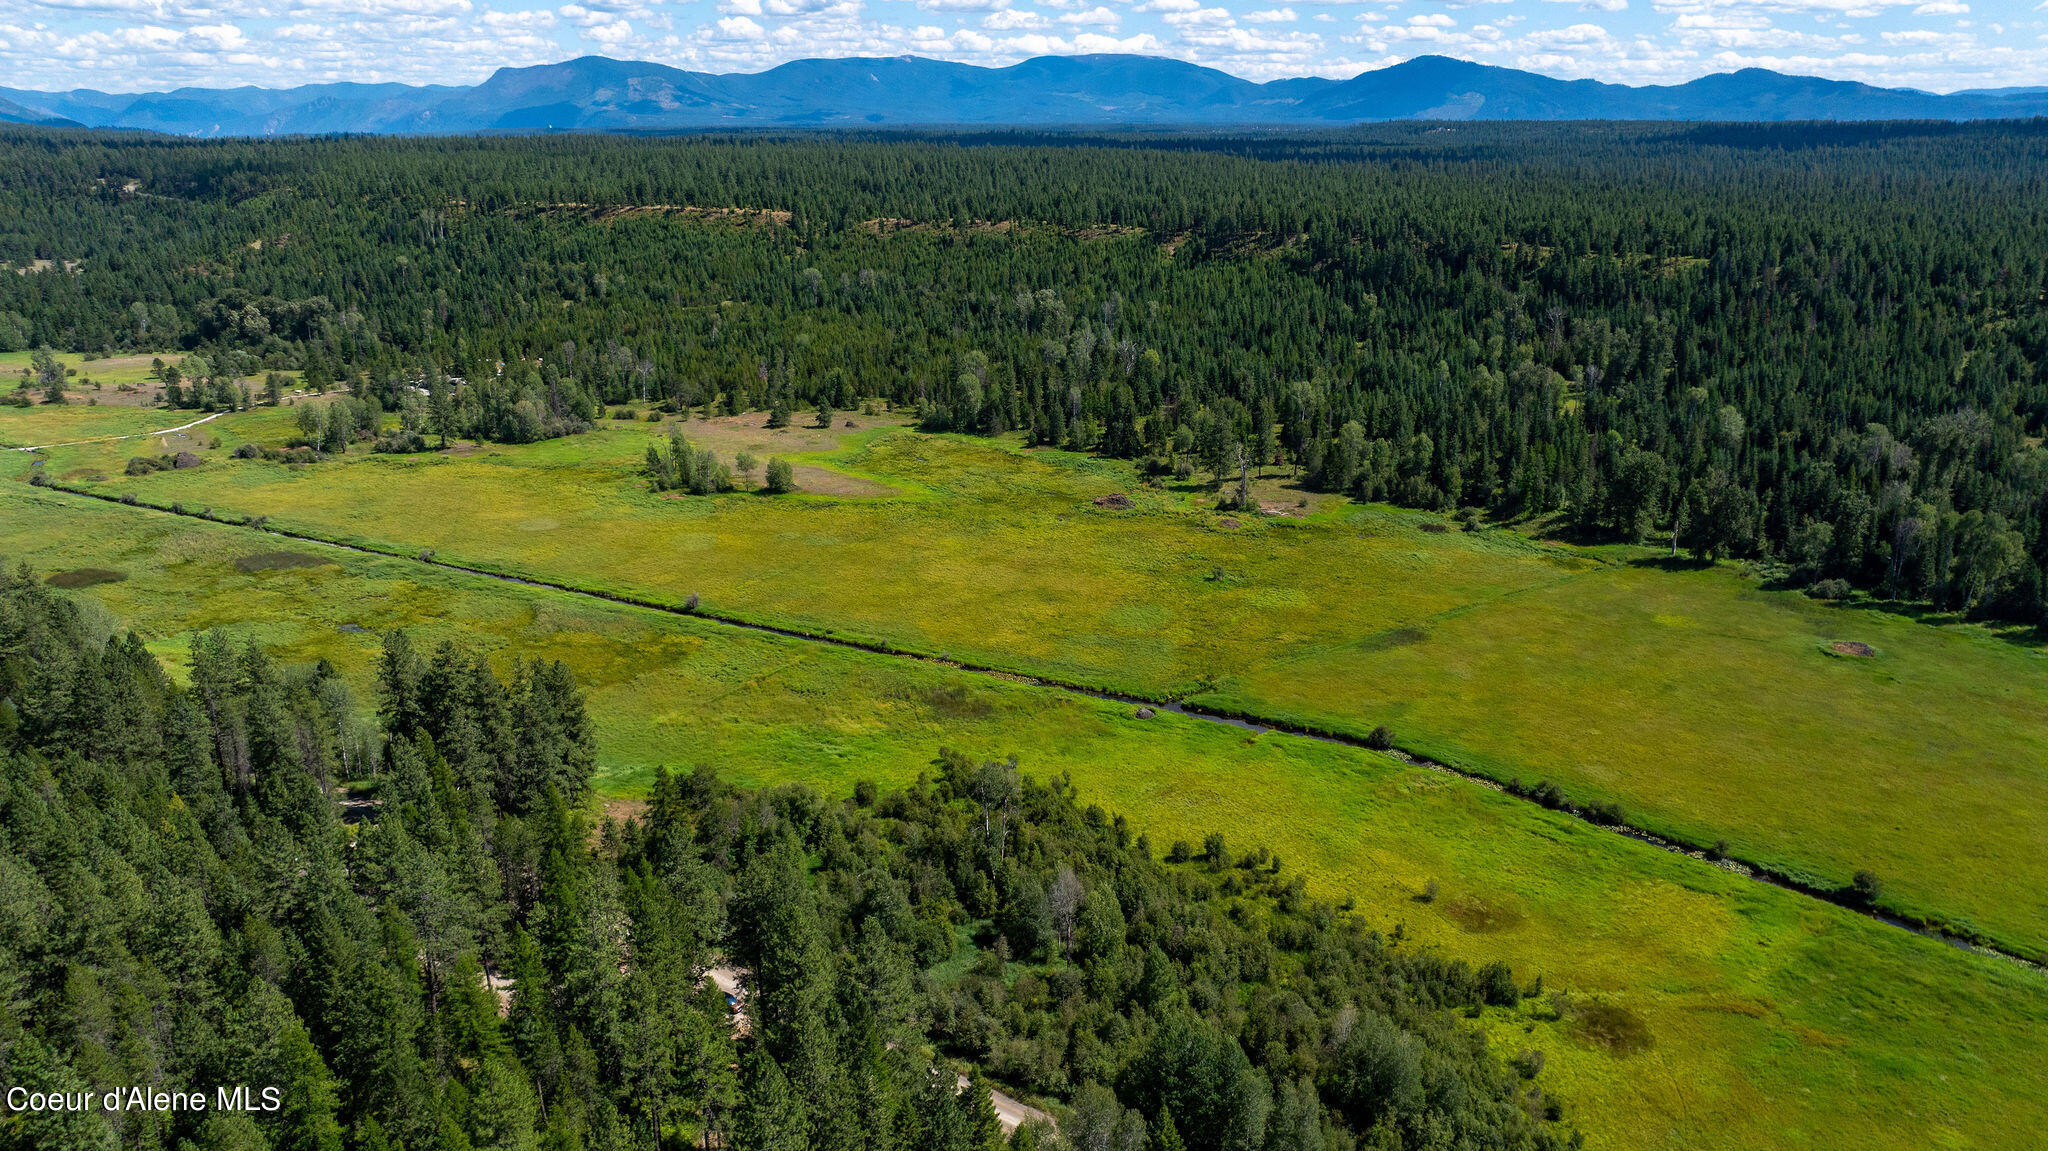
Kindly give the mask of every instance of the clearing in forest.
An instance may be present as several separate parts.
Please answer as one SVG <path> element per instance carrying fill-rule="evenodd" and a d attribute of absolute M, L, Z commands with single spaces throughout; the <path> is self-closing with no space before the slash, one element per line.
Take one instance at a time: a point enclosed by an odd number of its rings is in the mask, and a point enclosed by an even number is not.
<path fill-rule="evenodd" d="M 281 445 L 292 413 L 259 409 L 215 422 L 223 445 L 203 468 L 126 477 L 118 444 L 54 450 L 48 468 L 98 492 L 257 517 L 284 529 L 672 604 L 697 594 L 707 611 L 1150 697 L 1178 699 L 1359 737 L 1385 723 L 1403 746 L 1508 781 L 1554 781 L 1576 802 L 1617 803 L 1630 823 L 1701 846 L 1724 840 L 1731 854 L 1824 887 L 1845 887 L 1859 869 L 1880 877 L 1889 909 L 1950 924 L 2023 954 L 2048 955 L 2048 857 L 2039 852 L 2036 813 L 2048 807 L 2048 654 L 2035 643 L 1762 589 L 1730 567 L 1676 572 L 1634 562 L 1648 551 L 1566 548 L 1502 530 L 1462 531 L 1436 516 L 1323 498 L 1294 516 L 1214 512 L 1214 494 L 1189 486 L 1146 486 L 1127 463 L 906 429 L 895 419 L 839 414 L 830 429 L 766 430 L 764 415 L 669 422 L 726 459 L 785 443 L 820 448 L 791 462 L 845 478 L 848 493 L 670 498 L 647 490 L 641 458 L 670 424 L 605 420 L 596 431 L 549 442 L 409 456 L 355 453 L 310 466 L 226 459 L 241 438 Z M 1871 645 L 1877 659 L 1832 658 L 1836 640 Z M 1260 500 L 1285 499 L 1284 476 L 1261 480 Z"/>

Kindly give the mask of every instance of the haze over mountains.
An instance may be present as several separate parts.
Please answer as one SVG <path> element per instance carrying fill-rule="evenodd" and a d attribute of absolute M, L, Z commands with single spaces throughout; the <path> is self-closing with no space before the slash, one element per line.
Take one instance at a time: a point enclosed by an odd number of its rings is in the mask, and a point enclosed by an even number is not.
<path fill-rule="evenodd" d="M 0 88 L 0 121 L 130 128 L 198 136 L 342 133 L 442 133 L 905 125 L 1333 125 L 1403 119 L 1574 119 L 1755 121 L 2003 118 L 2048 115 L 2048 88 L 2017 88 L 1938 94 L 1750 69 L 1711 75 L 1680 85 L 1634 87 L 1588 80 L 1571 80 L 1429 55 L 1341 81 L 1309 77 L 1256 83 L 1213 69 L 1155 56 L 1098 55 L 1037 58 L 999 69 L 913 57 L 801 60 L 757 74 L 717 75 L 593 56 L 551 65 L 501 69 L 477 86 L 335 83 L 288 88 L 182 89 L 159 93 L 39 92 Z"/>

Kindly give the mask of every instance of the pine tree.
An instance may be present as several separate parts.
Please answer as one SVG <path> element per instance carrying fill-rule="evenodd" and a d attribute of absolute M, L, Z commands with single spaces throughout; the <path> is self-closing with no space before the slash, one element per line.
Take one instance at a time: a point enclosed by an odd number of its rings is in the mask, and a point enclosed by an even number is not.
<path fill-rule="evenodd" d="M 970 1070 L 967 1083 L 957 1098 L 964 1114 L 968 1146 L 977 1151 L 1003 1151 L 1004 1143 L 1002 1127 L 993 1102 L 989 1085 L 978 1067 Z"/>
<path fill-rule="evenodd" d="M 1170 1105 L 1161 1107 L 1157 1121 L 1151 1128 L 1146 1146 L 1146 1151 L 1186 1151 L 1186 1145 L 1182 1139 L 1174 1122 Z"/>
<path fill-rule="evenodd" d="M 741 1103 L 735 1115 L 732 1134 L 735 1151 L 810 1151 L 803 1105 L 791 1094 L 789 1083 L 779 1065 L 765 1050 L 757 1046 L 748 1052 L 742 1063 Z"/>

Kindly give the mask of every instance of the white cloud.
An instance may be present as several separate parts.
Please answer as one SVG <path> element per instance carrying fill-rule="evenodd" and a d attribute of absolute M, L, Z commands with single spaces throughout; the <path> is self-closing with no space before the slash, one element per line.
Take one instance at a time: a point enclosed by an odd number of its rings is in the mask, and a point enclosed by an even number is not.
<path fill-rule="evenodd" d="M 1881 39 L 1887 44 L 1911 46 L 1944 46 L 1961 47 L 1974 43 L 1975 37 L 1969 33 L 1943 33 L 1922 29 L 1881 33 Z"/>
<path fill-rule="evenodd" d="M 1655 0 L 1653 6 L 1656 11 L 1664 13 L 1700 12 L 1718 10 L 1734 10 L 1808 16 L 1817 19 L 1843 17 L 1860 19 L 1873 18 L 1892 10 L 1914 6 L 1922 0 Z"/>
<path fill-rule="evenodd" d="M 766 32 L 762 25 L 747 16 L 733 16 L 719 19 L 716 24 L 719 35 L 727 39 L 736 40 L 759 40 L 765 38 Z"/>
<path fill-rule="evenodd" d="M 1237 27 L 1202 28 L 1182 35 L 1182 41 L 1227 58 L 1238 58 L 1258 56 L 1304 58 L 1321 46 L 1320 37 L 1310 33 L 1286 33 L 1274 35 Z"/>
<path fill-rule="evenodd" d="M 1913 10 L 1913 15 L 1964 15 L 1970 12 L 1970 5 L 1952 0 L 1935 0 L 1935 2 L 1921 4 Z"/>
<path fill-rule="evenodd" d="M 1050 23 L 1047 17 L 1037 11 L 1026 9 L 1003 9 L 991 13 L 981 21 L 981 26 L 987 29 L 999 31 L 1040 28 L 1047 27 Z"/>
<path fill-rule="evenodd" d="M 1243 19 L 1248 22 L 1262 24 L 1295 22 L 1298 18 L 1296 13 L 1290 6 L 1275 9 L 1254 11 L 1245 13 Z"/>
<path fill-rule="evenodd" d="M 1087 11 L 1067 13 L 1057 17 L 1060 23 L 1079 26 L 1094 26 L 1114 28 L 1120 25 L 1122 18 L 1118 13 L 1104 6 L 1098 6 Z"/>

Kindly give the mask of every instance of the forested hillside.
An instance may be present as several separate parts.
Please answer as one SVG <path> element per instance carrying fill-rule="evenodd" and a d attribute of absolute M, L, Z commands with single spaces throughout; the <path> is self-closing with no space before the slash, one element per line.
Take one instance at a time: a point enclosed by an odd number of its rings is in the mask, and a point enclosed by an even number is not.
<path fill-rule="evenodd" d="M 756 792 L 724 784 L 710 767 L 659 778 L 645 807 L 622 823 L 586 814 L 591 740 L 579 690 L 558 664 L 522 664 L 506 683 L 473 654 L 387 637 L 375 723 L 329 666 L 284 666 L 216 632 L 194 642 L 187 687 L 173 681 L 139 641 L 23 570 L 0 578 L 0 952 L 0 1080 L 33 1091 L 279 1089 L 276 1110 L 0 1114 L 0 1146 L 15 1151 L 94 1149 L 437 1151 L 726 1146 L 752 1151 L 1001 1146 L 988 1078 L 1055 1104 L 1060 1129 L 1027 1123 L 1007 1145 L 1289 1151 L 1364 1147 L 1550 1149 L 1577 1145 L 1533 1055 L 1491 1051 L 1462 1017 L 1525 995 L 1503 964 L 1477 969 L 1381 935 L 1352 914 L 1309 900 L 1278 859 L 1216 836 L 1163 851 L 1056 781 L 947 751 L 913 788 L 827 800 L 799 786 Z M 1628 1012 L 1552 998 L 1605 1043 L 1632 1043 Z M 706 970 L 722 960 L 745 982 L 739 1027 Z"/>
<path fill-rule="evenodd" d="M 200 405 L 236 402 L 209 381 L 285 368 L 353 388 L 422 429 L 511 441 L 576 432 L 605 404 L 635 399 L 731 411 L 881 400 L 915 406 L 929 428 L 1028 436 L 1227 480 L 1254 461 L 1288 461 L 1315 487 L 1415 506 L 1561 518 L 1560 531 L 1665 541 L 1701 557 L 1766 557 L 1826 595 L 1858 586 L 1959 611 L 2040 620 L 2048 551 L 2048 384 L 2037 367 L 2048 348 L 2048 125 L 1434 126 L 1272 136 L 1020 136 L 196 142 L 23 130 L 0 138 L 0 256 L 25 274 L 0 277 L 0 343 L 198 353 Z"/>

